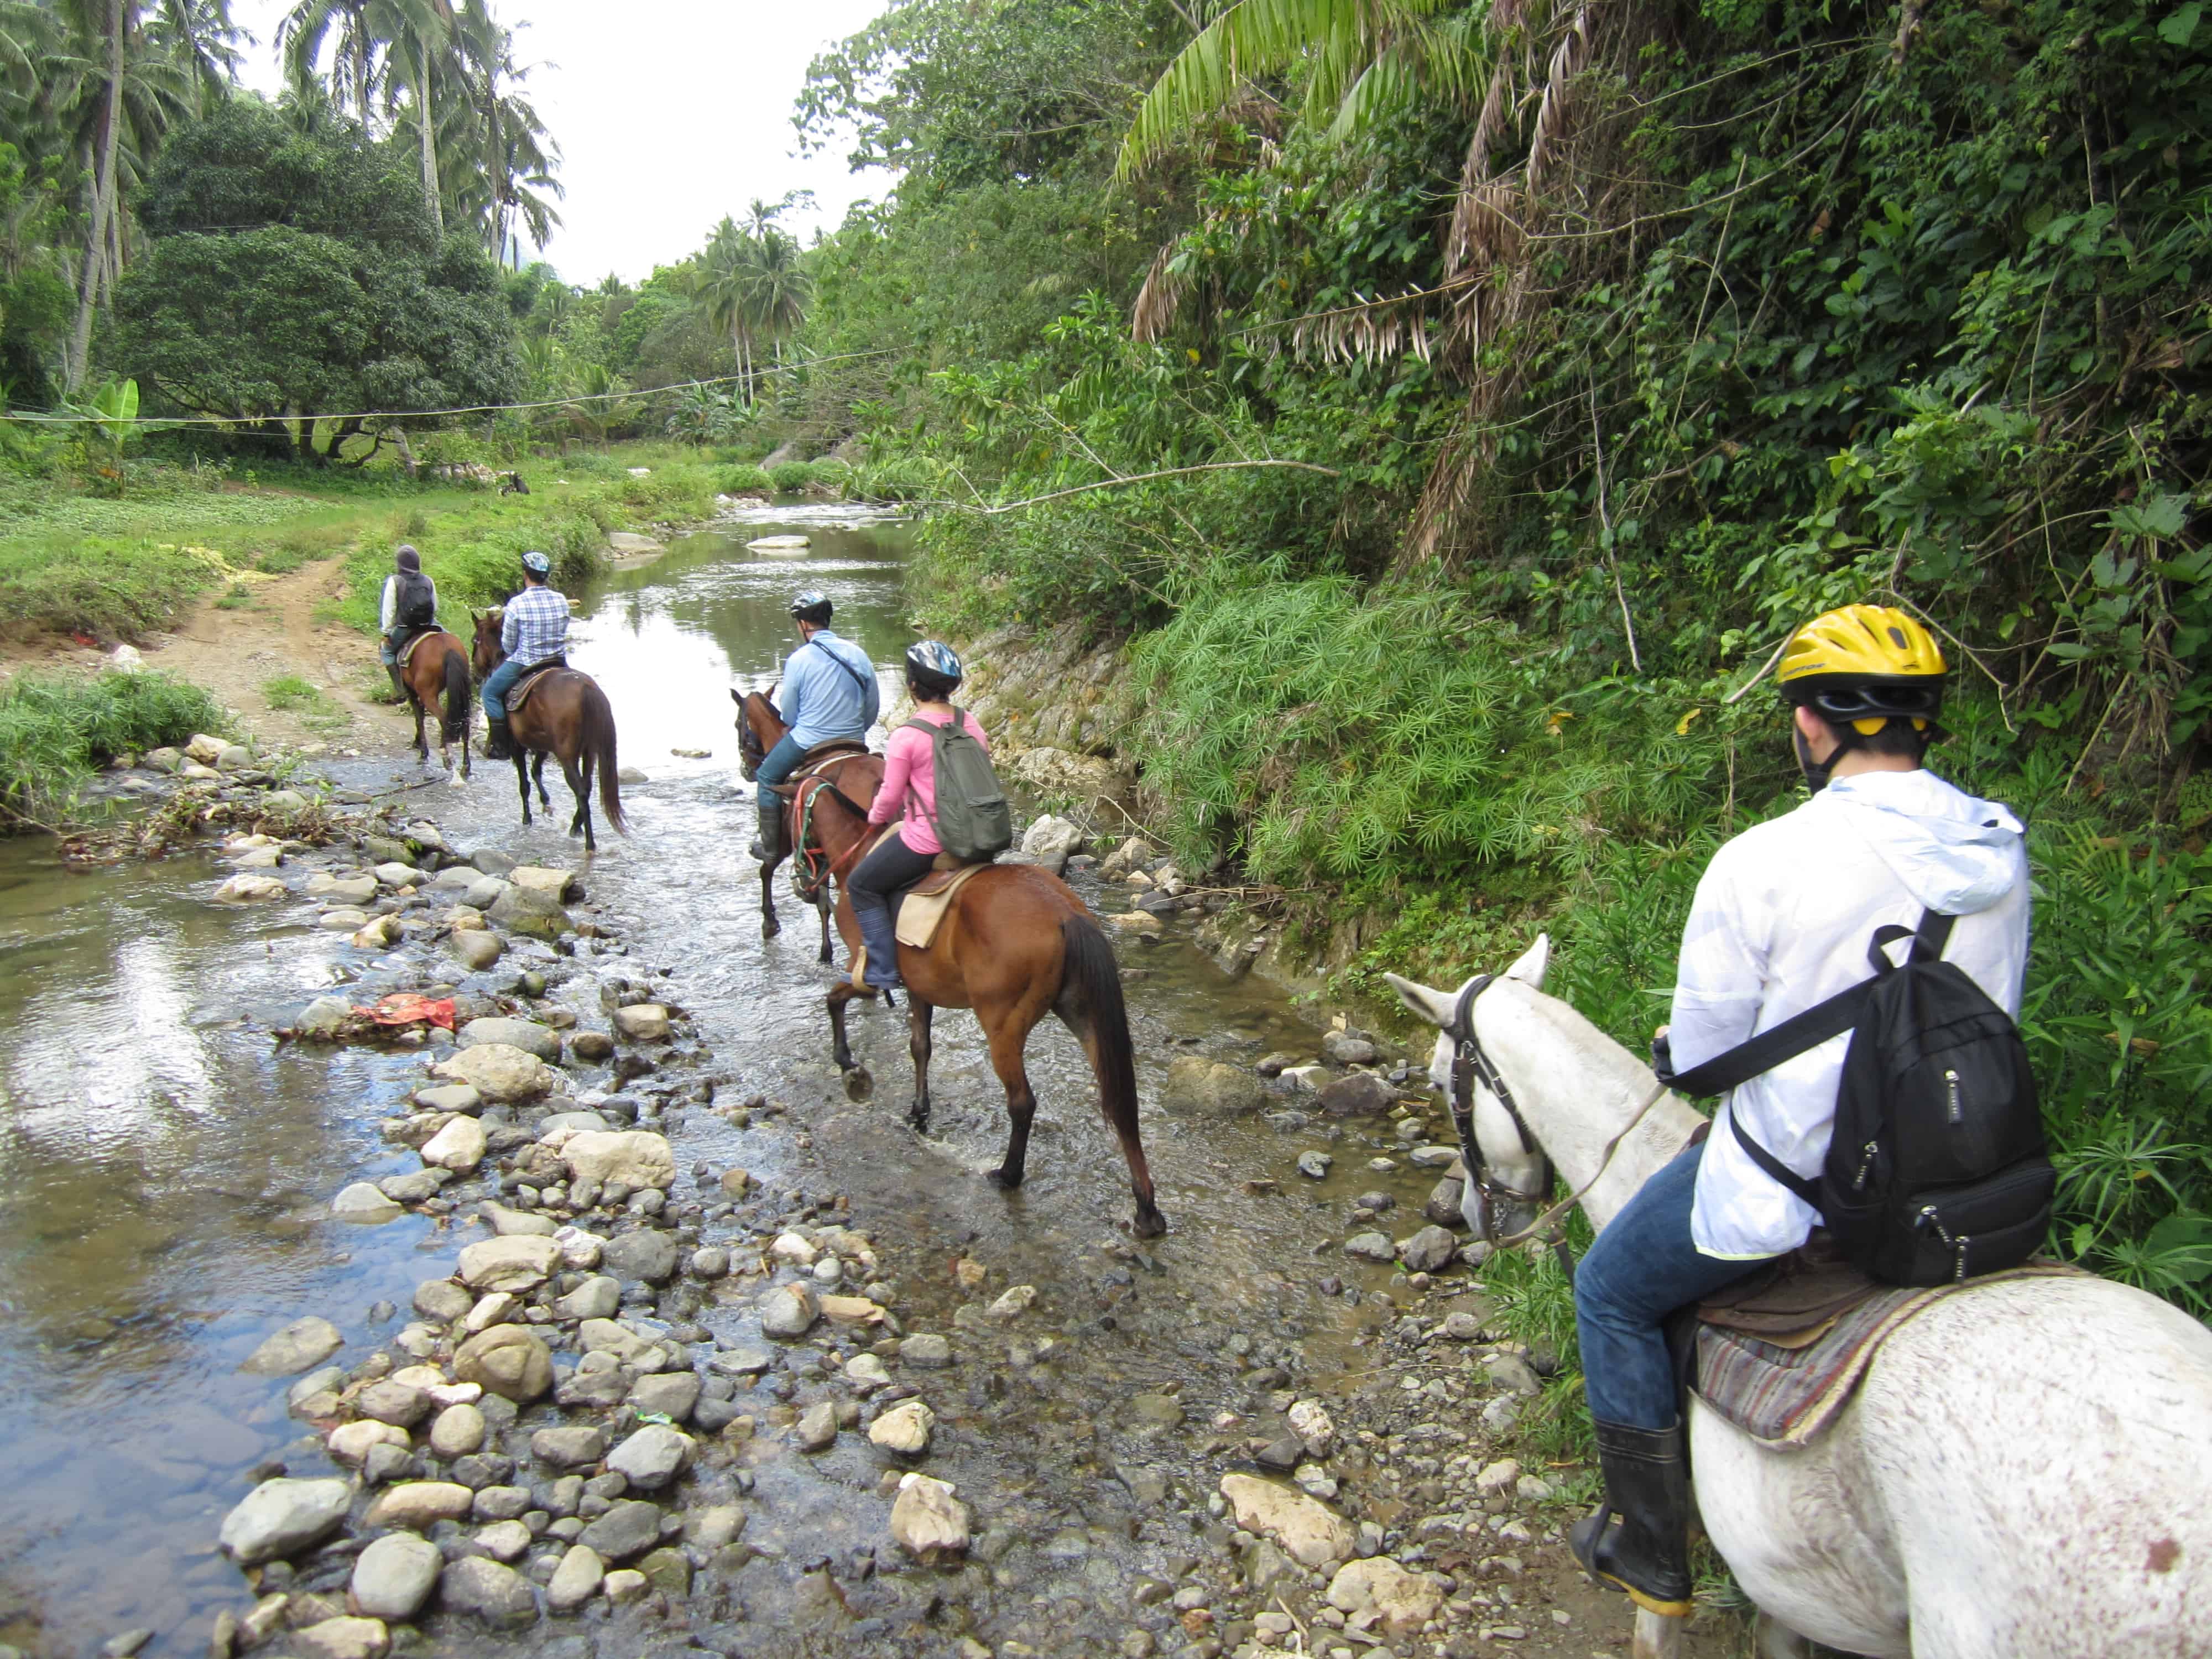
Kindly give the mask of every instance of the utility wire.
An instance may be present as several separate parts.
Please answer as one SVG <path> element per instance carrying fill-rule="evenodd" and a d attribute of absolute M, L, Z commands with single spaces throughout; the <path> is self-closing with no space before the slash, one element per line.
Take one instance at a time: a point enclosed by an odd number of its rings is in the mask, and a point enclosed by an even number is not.
<path fill-rule="evenodd" d="M 166 429 L 187 426 L 255 426 L 280 421 L 414 421 L 454 416 L 571 407 L 581 404 L 620 401 L 740 382 L 750 377 L 735 374 L 650 388 L 575 396 L 538 401 L 424 410 L 329 412 L 270 413 L 255 416 L 215 416 L 134 417 L 126 422 L 94 415 L 9 411 L 0 419 L 46 424 L 153 425 Z M 902 347 L 818 358 L 757 370 L 756 377 L 835 363 L 904 354 Z"/>

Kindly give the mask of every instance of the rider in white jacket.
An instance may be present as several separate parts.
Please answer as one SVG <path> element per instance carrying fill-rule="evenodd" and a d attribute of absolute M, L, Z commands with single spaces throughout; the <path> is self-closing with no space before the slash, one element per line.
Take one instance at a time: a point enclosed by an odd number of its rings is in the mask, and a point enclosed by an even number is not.
<path fill-rule="evenodd" d="M 1927 908 L 1957 916 L 1944 952 L 1999 1006 L 2017 1015 L 2027 945 L 2028 878 L 2021 823 L 2003 806 L 1974 799 L 1921 767 L 1936 729 L 1946 664 L 1929 631 L 1903 611 L 1858 605 L 1818 617 L 1791 639 L 1778 672 L 1793 713 L 1796 750 L 1814 795 L 1792 812 L 1742 832 L 1718 850 L 1701 880 L 1685 931 L 1669 1026 L 1662 1030 L 1675 1072 L 1688 1071 L 1865 978 L 1868 940 L 1885 923 L 1913 927 Z M 1815 1175 L 1828 1151 L 1848 1032 L 1786 1060 L 1730 1091 L 1711 1133 L 1654 1177 L 1599 1237 L 1575 1276 L 1581 1355 L 1607 1496 L 1605 1507 L 1575 1528 L 1571 1543 L 1586 1569 L 1656 1613 L 1687 1613 L 1692 1593 L 1686 1553 L 1688 1486 L 1675 1386 L 1662 1327 L 1668 1314 L 1806 1242 L 1818 1213 L 1756 1166 L 1723 1120 L 1733 1114 L 1759 1143 L 1800 1175 Z"/>

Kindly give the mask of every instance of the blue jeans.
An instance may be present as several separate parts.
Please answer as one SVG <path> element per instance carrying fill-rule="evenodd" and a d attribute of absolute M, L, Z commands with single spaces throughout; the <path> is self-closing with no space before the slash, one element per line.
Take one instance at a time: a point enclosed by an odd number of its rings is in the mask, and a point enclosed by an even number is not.
<path fill-rule="evenodd" d="M 783 783 L 803 758 L 807 750 L 787 732 L 763 758 L 755 771 L 759 810 L 764 816 L 781 810 L 781 801 L 769 786 Z"/>
<path fill-rule="evenodd" d="M 399 630 L 396 629 L 380 636 L 380 660 L 386 667 L 393 667 L 398 665 L 398 652 L 397 642 L 399 636 Z"/>
<path fill-rule="evenodd" d="M 486 677 L 482 688 L 482 702 L 488 717 L 495 720 L 506 720 L 505 695 L 527 671 L 529 665 L 519 664 L 510 659 L 501 663 Z"/>
<path fill-rule="evenodd" d="M 1599 1421 L 1653 1431 L 1669 1429 L 1677 1419 L 1677 1390 L 1662 1328 L 1668 1315 L 1759 1268 L 1763 1261 L 1722 1259 L 1701 1254 L 1692 1242 L 1690 1215 L 1703 1150 L 1703 1143 L 1686 1148 L 1644 1186 L 1598 1237 L 1577 1269 L 1573 1288 L 1589 1411 Z"/>

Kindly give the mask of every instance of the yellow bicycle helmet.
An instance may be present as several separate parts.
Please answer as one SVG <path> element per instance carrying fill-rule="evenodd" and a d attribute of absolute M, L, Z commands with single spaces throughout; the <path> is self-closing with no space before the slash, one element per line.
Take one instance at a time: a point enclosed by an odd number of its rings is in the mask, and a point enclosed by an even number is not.
<path fill-rule="evenodd" d="M 1793 704 L 1806 706 L 1868 738 L 1880 732 L 1892 717 L 1910 720 L 1916 731 L 1926 732 L 1940 713 L 1948 664 L 1926 626 L 1899 609 L 1856 604 L 1823 614 L 1797 630 L 1784 650 L 1777 676 L 1784 695 Z"/>

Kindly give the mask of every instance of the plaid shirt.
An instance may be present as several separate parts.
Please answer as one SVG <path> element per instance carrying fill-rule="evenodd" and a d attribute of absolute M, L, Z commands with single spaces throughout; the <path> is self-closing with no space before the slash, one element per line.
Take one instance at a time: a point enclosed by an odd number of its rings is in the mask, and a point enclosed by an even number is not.
<path fill-rule="evenodd" d="M 563 595 L 548 586 L 528 586 L 504 606 L 501 645 L 510 660 L 527 667 L 563 653 L 569 619 L 568 603 Z"/>

